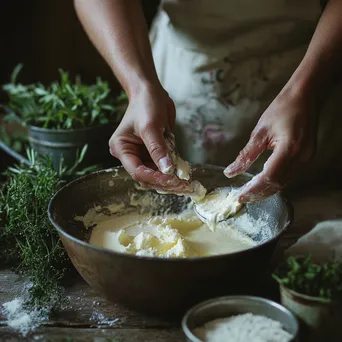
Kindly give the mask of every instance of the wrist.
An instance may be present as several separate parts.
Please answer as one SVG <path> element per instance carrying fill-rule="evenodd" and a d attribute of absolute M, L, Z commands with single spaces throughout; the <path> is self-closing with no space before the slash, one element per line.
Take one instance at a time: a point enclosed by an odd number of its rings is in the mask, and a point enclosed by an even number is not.
<path fill-rule="evenodd" d="M 140 83 L 136 83 L 133 87 L 129 88 L 127 94 L 129 101 L 137 99 L 149 98 L 153 98 L 156 99 L 161 97 L 167 95 L 167 93 L 159 82 L 160 81 L 156 82 L 144 81 Z"/>
<path fill-rule="evenodd" d="M 297 114 L 300 116 L 305 116 L 316 117 L 318 116 L 324 102 L 321 95 L 316 95 L 319 91 L 311 81 L 307 78 L 302 77 L 294 73 L 290 80 L 287 83 L 276 98 L 276 101 L 284 105 L 288 106 L 292 108 L 299 108 Z"/>
<path fill-rule="evenodd" d="M 135 76 L 131 76 L 131 78 L 125 82 L 127 84 L 123 84 L 123 87 L 129 99 L 135 98 L 141 96 L 145 94 L 160 92 L 163 89 L 157 77 L 150 78 Z"/>
<path fill-rule="evenodd" d="M 315 61 L 304 59 L 285 86 L 282 91 L 295 99 L 301 99 L 306 100 L 313 104 L 319 110 L 322 108 L 327 98 L 334 83 L 334 78 L 330 77 L 329 73 L 322 70 L 319 63 Z"/>

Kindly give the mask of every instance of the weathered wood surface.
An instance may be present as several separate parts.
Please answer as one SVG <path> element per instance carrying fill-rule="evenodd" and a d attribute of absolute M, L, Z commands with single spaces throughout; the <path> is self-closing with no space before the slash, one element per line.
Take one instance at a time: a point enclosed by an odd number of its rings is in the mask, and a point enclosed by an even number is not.
<path fill-rule="evenodd" d="M 87 328 L 83 329 L 48 327 L 50 328 L 42 327 L 34 335 L 34 337 L 26 338 L 20 338 L 11 330 L 5 327 L 0 328 L 0 342 L 24 342 L 28 341 L 65 342 L 73 341 L 82 342 L 172 342 L 185 341 L 183 334 L 179 329 L 97 329 L 93 329 Z"/>
<path fill-rule="evenodd" d="M 175 327 L 177 322 L 172 322 L 150 316 L 139 314 L 122 306 L 109 301 L 103 298 L 91 288 L 80 278 L 75 284 L 67 289 L 65 295 L 66 303 L 62 305 L 61 311 L 56 312 L 44 326 L 57 326 L 64 327 L 87 328 L 104 326 L 109 325 L 105 323 L 101 324 L 102 319 L 98 317 L 104 316 L 106 321 L 118 320 L 112 327 L 119 328 L 170 328 Z M 0 272 L 0 297 L 2 302 L 10 301 L 21 294 L 23 287 L 23 281 L 15 274 L 7 269 Z M 0 325 L 4 318 L 0 312 Z"/>
<path fill-rule="evenodd" d="M 70 338 L 74 341 L 109 341 L 115 338 L 122 342 L 128 341 L 175 342 L 184 340 L 180 327 L 179 318 L 172 321 L 140 314 L 104 299 L 87 285 L 83 280 L 79 279 L 74 285 L 67 289 L 65 297 L 69 302 L 47 322 L 25 340 L 28 341 L 66 341 L 65 338 Z M 277 255 L 281 255 L 283 250 L 291 245 L 302 235 L 308 232 L 317 222 L 329 219 L 342 218 L 342 190 L 317 189 L 307 190 L 303 194 L 290 196 L 294 207 L 295 217 L 293 225 L 284 235 L 278 245 Z M 6 302 L 20 295 L 22 291 L 23 282 L 19 277 L 9 270 L 0 270 L 0 303 Z M 5 319 L 0 312 L 0 341 L 25 341 L 22 337 L 7 327 Z M 269 297 L 274 296 L 269 292 Z"/>
<path fill-rule="evenodd" d="M 326 220 L 342 218 L 342 189 L 313 189 L 307 189 L 304 193 L 299 194 L 295 194 L 290 197 L 291 202 L 294 208 L 294 221 L 291 227 L 281 240 L 278 247 L 280 250 L 293 244 L 301 236 L 307 233 L 319 222 Z"/>

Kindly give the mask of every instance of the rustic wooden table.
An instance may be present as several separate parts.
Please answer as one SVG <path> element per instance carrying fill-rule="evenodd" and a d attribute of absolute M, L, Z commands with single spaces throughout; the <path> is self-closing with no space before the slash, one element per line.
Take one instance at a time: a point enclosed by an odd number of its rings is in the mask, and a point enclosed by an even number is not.
<path fill-rule="evenodd" d="M 170 321 L 139 314 L 114 303 L 107 301 L 94 291 L 80 278 L 72 287 L 68 288 L 65 295 L 70 303 L 58 312 L 32 334 L 24 338 L 7 326 L 4 316 L 0 315 L 0 341 L 66 341 L 80 341 L 137 342 L 149 341 L 154 342 L 171 342 L 184 341 L 184 337 L 180 328 L 180 320 Z M 281 255 L 283 250 L 295 242 L 299 237 L 307 232 L 319 221 L 336 218 L 342 218 L 342 190 L 322 189 L 307 190 L 291 197 L 295 212 L 295 219 L 293 225 L 280 241 L 275 255 Z M 23 281 L 16 275 L 8 269 L 1 269 L 0 274 L 0 303 L 8 302 L 21 294 L 23 287 Z M 266 296 L 274 297 L 273 293 Z"/>

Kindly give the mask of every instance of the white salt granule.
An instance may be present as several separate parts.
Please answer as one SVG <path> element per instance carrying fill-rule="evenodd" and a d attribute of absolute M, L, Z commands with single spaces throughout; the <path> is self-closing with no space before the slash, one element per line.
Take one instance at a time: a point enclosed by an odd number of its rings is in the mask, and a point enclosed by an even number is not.
<path fill-rule="evenodd" d="M 195 335 L 204 342 L 285 342 L 289 342 L 294 337 L 286 331 L 285 331 L 281 323 L 260 315 L 255 315 L 248 313 L 214 320 L 207 323 L 202 327 L 194 329 Z"/>
<path fill-rule="evenodd" d="M 44 310 L 40 310 L 34 309 L 32 311 L 28 311 L 24 306 L 24 300 L 21 298 L 16 298 L 9 302 L 2 304 L 2 311 L 6 319 L 6 324 L 11 328 L 15 330 L 21 334 L 21 335 L 26 336 L 30 332 L 34 331 L 42 322 L 46 320 L 47 314 Z"/>
<path fill-rule="evenodd" d="M 99 325 L 104 325 L 113 326 L 117 323 L 119 322 L 119 318 L 111 319 L 108 318 L 103 314 L 99 312 L 93 312 L 89 320 L 94 322 Z"/>

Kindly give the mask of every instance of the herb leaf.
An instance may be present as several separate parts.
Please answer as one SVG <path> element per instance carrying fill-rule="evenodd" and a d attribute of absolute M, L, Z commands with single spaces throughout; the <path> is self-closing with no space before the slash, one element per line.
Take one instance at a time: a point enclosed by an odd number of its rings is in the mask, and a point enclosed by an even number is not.
<path fill-rule="evenodd" d="M 73 267 L 62 245 L 57 232 L 50 222 L 47 213 L 47 207 L 52 196 L 65 181 L 73 178 L 83 172 L 95 171 L 96 167 L 90 167 L 85 170 L 78 171 L 77 168 L 86 152 L 86 147 L 84 147 L 80 157 L 72 168 L 68 169 L 61 164 L 58 173 L 53 168 L 51 158 L 47 156 L 38 156 L 34 150 L 28 148 L 27 156 L 32 166 L 21 165 L 8 168 L 6 173 L 8 180 L 0 189 L 0 263 L 15 264 L 18 272 L 27 277 L 32 285 L 29 289 L 29 300 L 28 305 L 40 308 L 47 306 L 53 307 L 58 304 L 66 277 Z"/>
<path fill-rule="evenodd" d="M 119 122 L 127 105 L 127 97 L 125 93 L 122 93 L 116 98 L 112 96 L 108 83 L 98 78 L 95 84 L 91 85 L 86 85 L 81 82 L 79 76 L 74 83 L 71 81 L 68 73 L 60 69 L 60 81 L 54 82 L 47 87 L 39 83 L 24 85 L 17 82 L 17 77 L 23 66 L 20 63 L 14 70 L 11 77 L 11 83 L 3 85 L 3 90 L 8 94 L 9 100 L 8 108 L 13 112 L 8 118 L 12 120 L 15 118 L 26 125 L 30 125 L 52 129 L 73 129 Z"/>
<path fill-rule="evenodd" d="M 310 255 L 305 258 L 290 256 L 285 263 L 279 266 L 273 275 L 273 278 L 288 288 L 305 295 L 327 299 L 342 300 L 342 263 L 337 261 L 323 264 L 318 264 L 311 261 Z"/>

